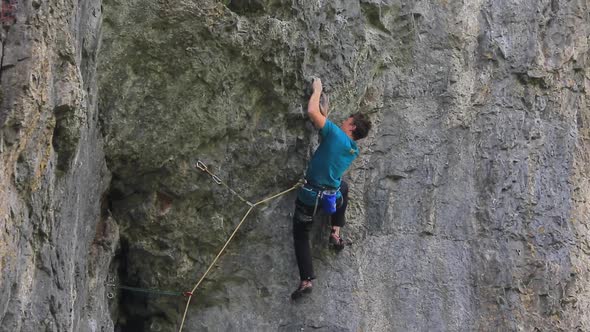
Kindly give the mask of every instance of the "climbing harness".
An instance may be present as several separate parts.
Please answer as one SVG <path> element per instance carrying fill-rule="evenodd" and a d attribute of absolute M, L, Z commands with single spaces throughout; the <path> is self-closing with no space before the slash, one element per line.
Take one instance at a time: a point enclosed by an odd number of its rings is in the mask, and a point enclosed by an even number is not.
<path fill-rule="evenodd" d="M 208 170 L 207 166 L 199 160 L 196 165 L 197 168 L 202 171 L 207 173 L 216 183 L 224 185 L 233 194 L 249 206 L 249 208 L 223 246 L 219 252 L 210 264 L 208 268 L 195 285 L 190 292 L 186 292 L 188 296 L 186 305 L 179 330 L 181 332 L 183 327 L 191 300 L 194 293 L 203 281 L 210 271 L 233 238 L 247 217 L 255 207 L 288 193 L 302 186 L 306 182 L 303 180 L 298 181 L 293 187 L 254 203 L 249 202 L 243 198 L 236 192 L 228 186 L 217 176 Z"/>
<path fill-rule="evenodd" d="M 337 196 L 340 189 L 339 187 L 334 189 L 323 186 L 314 185 L 306 181 L 302 188 L 307 191 L 315 193 L 316 199 L 314 206 L 314 210 L 313 215 L 315 215 L 317 211 L 317 207 L 321 204 L 321 206 L 325 213 L 329 215 L 333 214 L 336 210 Z"/>

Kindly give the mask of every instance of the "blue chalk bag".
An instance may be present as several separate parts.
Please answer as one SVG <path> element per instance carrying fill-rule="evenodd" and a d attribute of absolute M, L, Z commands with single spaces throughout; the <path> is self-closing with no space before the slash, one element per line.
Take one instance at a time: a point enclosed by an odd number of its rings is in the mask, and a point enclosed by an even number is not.
<path fill-rule="evenodd" d="M 336 210 L 336 206 L 337 196 L 338 190 L 324 190 L 321 194 L 321 204 L 324 211 L 326 213 L 330 215 L 334 213 Z"/>

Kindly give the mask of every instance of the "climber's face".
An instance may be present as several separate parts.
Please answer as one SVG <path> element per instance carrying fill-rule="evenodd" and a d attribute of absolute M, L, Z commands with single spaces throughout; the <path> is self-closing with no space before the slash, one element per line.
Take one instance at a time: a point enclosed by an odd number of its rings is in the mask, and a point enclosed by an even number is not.
<path fill-rule="evenodd" d="M 340 126 L 341 129 L 347 134 L 352 137 L 352 133 L 356 128 L 355 124 L 354 123 L 354 118 L 352 117 L 350 117 L 345 120 L 344 120 Z"/>

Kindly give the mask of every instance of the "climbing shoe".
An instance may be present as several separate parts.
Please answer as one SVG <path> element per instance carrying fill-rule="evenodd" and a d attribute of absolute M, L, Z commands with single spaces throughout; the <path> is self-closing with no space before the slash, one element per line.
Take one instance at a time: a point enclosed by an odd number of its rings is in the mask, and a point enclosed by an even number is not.
<path fill-rule="evenodd" d="M 337 236 L 333 230 L 330 236 L 329 241 L 329 242 L 335 250 L 339 251 L 345 248 L 345 242 L 338 234 Z"/>
<path fill-rule="evenodd" d="M 298 288 L 291 294 L 291 299 L 294 300 L 298 299 L 304 295 L 304 294 L 311 293 L 313 286 L 311 280 L 302 280 Z"/>

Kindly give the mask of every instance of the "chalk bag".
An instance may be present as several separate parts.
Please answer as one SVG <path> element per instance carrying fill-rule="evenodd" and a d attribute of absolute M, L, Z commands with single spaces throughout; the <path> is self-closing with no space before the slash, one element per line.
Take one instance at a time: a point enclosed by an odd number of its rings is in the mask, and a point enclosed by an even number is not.
<path fill-rule="evenodd" d="M 322 192 L 321 197 L 321 204 L 324 211 L 326 213 L 330 215 L 336 212 L 336 206 L 337 196 L 338 190 L 326 190 Z"/>

